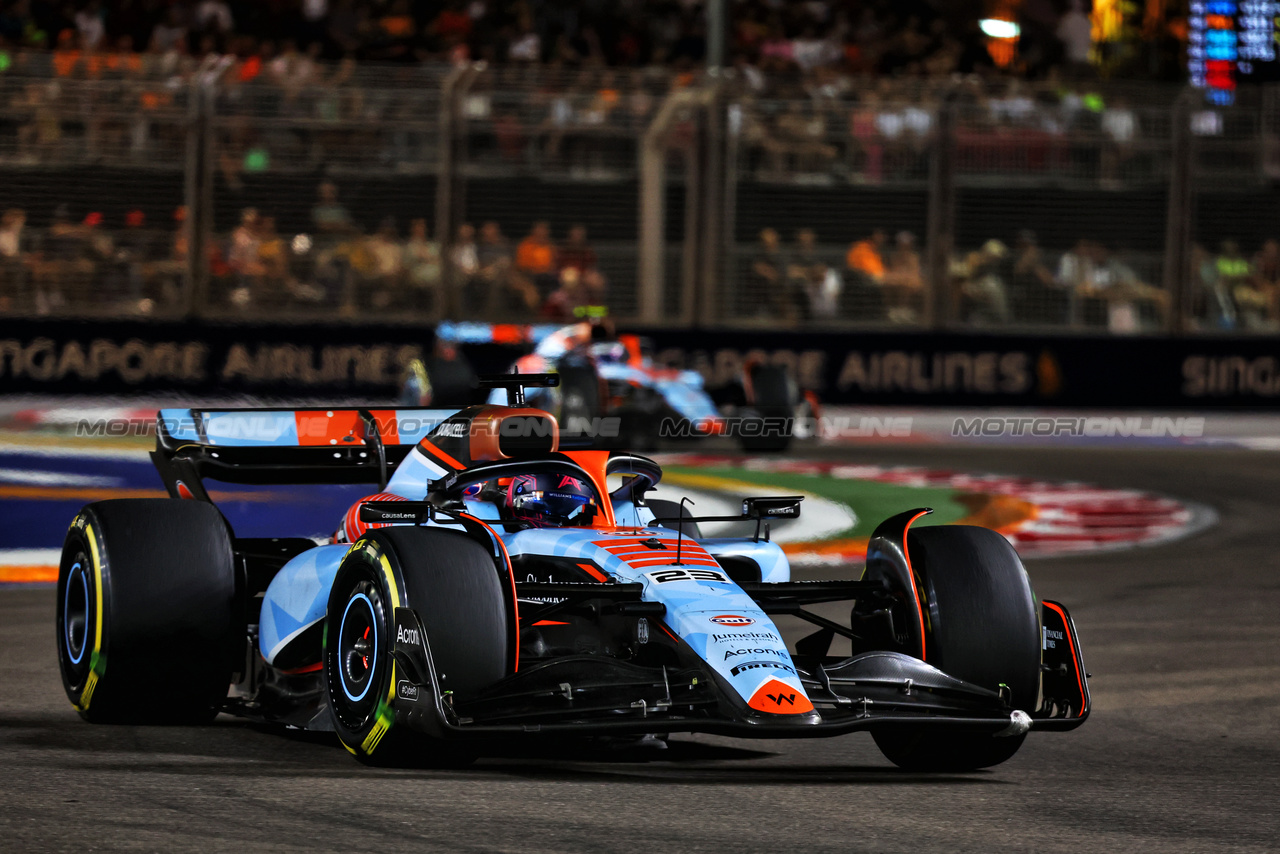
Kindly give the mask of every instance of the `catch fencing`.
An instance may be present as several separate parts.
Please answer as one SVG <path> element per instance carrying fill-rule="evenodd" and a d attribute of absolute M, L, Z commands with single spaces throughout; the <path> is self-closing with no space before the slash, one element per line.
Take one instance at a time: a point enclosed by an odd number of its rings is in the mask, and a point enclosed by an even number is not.
<path fill-rule="evenodd" d="M 318 64 L 296 55 L 263 67 L 230 59 L 18 52 L 0 79 L 0 313 L 22 316 L 147 316 L 428 323 L 445 318 L 515 321 L 609 315 L 620 321 L 710 326 L 1110 331 L 1114 334 L 1278 331 L 1280 322 L 1280 210 L 1273 185 L 1280 176 L 1280 94 L 1268 87 L 1245 92 L 1234 107 L 1209 106 L 1194 90 L 1150 85 L 855 79 L 822 74 L 791 81 L 748 73 L 680 74 L 664 69 Z"/>

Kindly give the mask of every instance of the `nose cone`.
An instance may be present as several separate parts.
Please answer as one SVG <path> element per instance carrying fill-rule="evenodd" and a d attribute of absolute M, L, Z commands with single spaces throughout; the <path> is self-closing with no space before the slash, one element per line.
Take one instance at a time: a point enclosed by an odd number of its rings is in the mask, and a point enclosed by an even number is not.
<path fill-rule="evenodd" d="M 755 691 L 748 703 L 749 707 L 756 710 L 773 714 L 805 714 L 814 711 L 813 705 L 803 692 L 776 679 L 769 679 Z"/>

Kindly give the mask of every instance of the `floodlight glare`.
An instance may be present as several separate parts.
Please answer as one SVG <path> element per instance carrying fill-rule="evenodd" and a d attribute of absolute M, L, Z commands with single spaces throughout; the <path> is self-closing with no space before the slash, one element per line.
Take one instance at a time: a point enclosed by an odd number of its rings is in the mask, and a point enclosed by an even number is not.
<path fill-rule="evenodd" d="M 1015 22 L 999 19 L 989 18 L 980 20 L 979 24 L 983 33 L 989 37 L 994 38 L 1010 39 L 1018 37 L 1020 33 L 1020 26 Z"/>

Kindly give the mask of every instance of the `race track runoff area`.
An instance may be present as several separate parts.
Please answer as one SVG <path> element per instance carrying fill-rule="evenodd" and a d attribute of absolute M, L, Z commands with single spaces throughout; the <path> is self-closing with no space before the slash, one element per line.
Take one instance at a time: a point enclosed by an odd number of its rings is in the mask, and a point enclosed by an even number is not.
<path fill-rule="evenodd" d="M 1093 690 L 1094 715 L 1074 734 L 1033 734 L 1013 760 L 987 771 L 961 775 L 917 775 L 893 769 L 864 734 L 818 740 L 749 742 L 710 736 L 674 736 L 665 751 L 615 751 L 589 745 L 545 745 L 489 755 L 463 770 L 363 768 L 329 738 L 277 732 L 223 716 L 208 727 L 101 727 L 82 723 L 65 698 L 57 670 L 51 573 L 67 522 L 85 501 L 161 492 L 145 454 L 149 441 L 73 443 L 57 432 L 8 430 L 0 433 L 0 828 L 0 850 L 312 851 L 316 850 L 603 851 L 1159 851 L 1275 851 L 1280 828 L 1274 801 L 1280 757 L 1280 541 L 1276 536 L 1280 459 L 1264 442 L 1188 446 L 1147 443 L 839 443 L 802 447 L 785 457 L 743 457 L 724 445 L 662 454 L 668 492 L 693 496 L 699 513 L 714 513 L 744 494 L 803 493 L 805 515 L 770 532 L 792 556 L 798 578 L 840 578 L 858 571 L 866 536 L 881 518 L 909 507 L 934 506 L 933 522 L 987 524 L 1008 536 L 1024 555 L 1037 595 L 1066 602 L 1077 623 Z M 246 535 L 329 534 L 361 487 L 324 490 L 214 486 L 236 531 Z"/>

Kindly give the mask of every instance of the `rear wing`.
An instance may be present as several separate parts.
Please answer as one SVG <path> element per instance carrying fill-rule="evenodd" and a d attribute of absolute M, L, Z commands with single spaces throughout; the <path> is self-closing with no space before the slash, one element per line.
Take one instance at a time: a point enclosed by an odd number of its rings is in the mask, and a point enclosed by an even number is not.
<path fill-rule="evenodd" d="M 201 481 L 207 477 L 234 484 L 341 484 L 368 483 L 384 487 L 392 472 L 431 429 L 459 410 L 403 407 L 392 409 L 342 408 L 220 409 L 163 409 L 157 414 L 157 446 L 151 457 L 171 496 L 209 500 Z"/>

